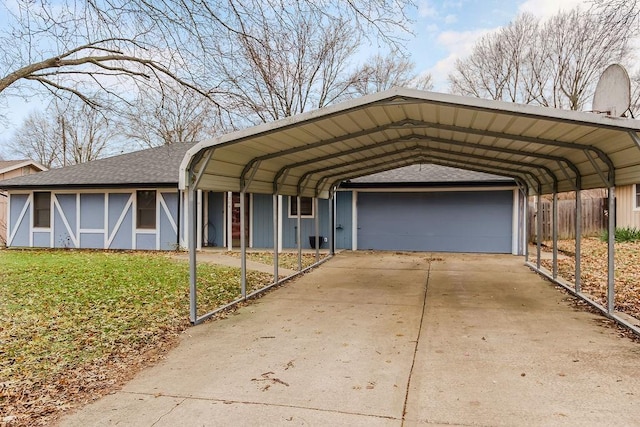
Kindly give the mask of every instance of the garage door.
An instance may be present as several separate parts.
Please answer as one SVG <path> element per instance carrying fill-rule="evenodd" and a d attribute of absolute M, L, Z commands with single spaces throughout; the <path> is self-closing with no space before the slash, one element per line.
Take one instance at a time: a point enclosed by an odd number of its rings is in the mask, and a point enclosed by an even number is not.
<path fill-rule="evenodd" d="M 511 253 L 512 239 L 513 191 L 484 191 L 478 192 L 423 193 L 358 193 L 358 249 L 426 251 L 494 253 Z"/>

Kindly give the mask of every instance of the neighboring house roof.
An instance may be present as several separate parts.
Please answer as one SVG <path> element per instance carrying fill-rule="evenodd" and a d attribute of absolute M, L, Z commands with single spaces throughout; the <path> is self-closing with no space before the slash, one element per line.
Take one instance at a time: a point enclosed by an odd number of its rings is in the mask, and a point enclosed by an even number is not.
<path fill-rule="evenodd" d="M 23 167 L 30 166 L 41 171 L 45 171 L 48 169 L 39 163 L 32 160 L 26 159 L 19 160 L 11 160 L 7 161 L 3 160 L 0 160 L 0 175 Z"/>
<path fill-rule="evenodd" d="M 341 187 L 348 188 L 378 186 L 382 185 L 403 186 L 426 185 L 432 186 L 437 185 L 480 184 L 484 185 L 491 184 L 514 184 L 514 180 L 508 177 L 438 165 L 434 164 L 417 164 L 356 178 L 343 183 Z"/>
<path fill-rule="evenodd" d="M 0 188 L 7 189 L 23 189 L 73 187 L 96 188 L 132 186 L 177 186 L 180 163 L 184 157 L 186 152 L 194 144 L 184 143 L 178 143 L 124 154 L 93 161 L 6 180 L 0 182 Z"/>

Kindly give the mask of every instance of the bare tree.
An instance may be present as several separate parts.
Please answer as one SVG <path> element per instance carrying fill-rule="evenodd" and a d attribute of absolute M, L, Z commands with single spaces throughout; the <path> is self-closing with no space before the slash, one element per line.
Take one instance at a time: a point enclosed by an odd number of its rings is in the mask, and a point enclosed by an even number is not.
<path fill-rule="evenodd" d="M 202 2 L 127 0 L 92 0 L 86 1 L 62 0 L 54 3 L 44 0 L 17 0 L 1 3 L 2 13 L 7 22 L 0 30 L 0 94 L 28 97 L 40 90 L 60 98 L 76 97 L 94 107 L 104 107 L 104 101 L 132 101 L 132 83 L 143 81 L 159 84 L 172 80 L 216 102 L 218 97 L 227 102 L 226 94 L 218 92 L 217 87 L 221 82 L 211 75 L 211 61 L 217 59 L 210 47 L 241 36 L 258 46 L 266 42 L 251 33 L 265 16 L 286 16 L 292 8 L 303 7 L 320 16 L 336 30 L 336 23 L 341 23 L 352 37 L 370 33 L 392 45 L 406 28 L 408 8 L 413 6 L 411 0 L 349 0 L 218 0 Z M 95 94 L 101 94 L 100 103 Z"/>
<path fill-rule="evenodd" d="M 418 74 L 415 70 L 415 63 L 402 55 L 398 51 L 394 51 L 385 56 L 376 55 L 371 58 L 361 67 L 354 72 L 352 77 L 353 85 L 352 91 L 357 95 L 364 95 L 381 91 L 386 90 L 394 86 L 407 87 L 423 90 L 429 90 L 433 89 L 432 75 L 428 74 Z"/>
<path fill-rule="evenodd" d="M 15 134 L 11 146 L 14 153 L 26 158 L 34 159 L 48 168 L 53 168 L 95 160 L 105 154 L 115 134 L 107 119 L 96 110 L 82 103 L 76 102 L 66 106 L 55 105 L 43 112 L 35 111 L 28 116 Z"/>
<path fill-rule="evenodd" d="M 118 126 L 122 135 L 140 143 L 143 147 L 151 147 L 181 142 L 194 142 L 219 134 L 224 130 L 220 110 L 206 98 L 193 96 L 191 92 L 178 85 L 167 85 L 163 91 L 157 91 L 151 87 L 141 90 L 132 108 L 127 111 Z"/>
<path fill-rule="evenodd" d="M 215 53 L 210 60 L 214 71 L 220 80 L 218 87 L 220 94 L 219 99 L 227 111 L 234 112 L 237 127 L 247 122 L 252 123 L 272 121 L 314 108 L 319 108 L 341 99 L 351 84 L 346 73 L 350 58 L 354 55 L 359 41 L 345 22 L 327 19 L 319 9 L 307 7 L 303 2 L 290 9 L 274 14 L 272 10 L 256 4 L 261 11 L 256 18 L 248 22 L 241 22 L 245 16 L 238 13 L 232 22 L 243 30 L 214 42 Z"/>
<path fill-rule="evenodd" d="M 600 74 L 609 64 L 626 60 L 630 52 L 629 43 L 632 34 L 627 27 L 602 20 L 599 15 L 576 8 L 572 11 L 559 13 L 542 24 L 531 15 L 520 15 L 516 20 L 497 32 L 485 36 L 478 42 L 470 56 L 457 61 L 455 68 L 449 77 L 452 92 L 472 96 L 571 109 L 582 109 L 591 96 Z"/>

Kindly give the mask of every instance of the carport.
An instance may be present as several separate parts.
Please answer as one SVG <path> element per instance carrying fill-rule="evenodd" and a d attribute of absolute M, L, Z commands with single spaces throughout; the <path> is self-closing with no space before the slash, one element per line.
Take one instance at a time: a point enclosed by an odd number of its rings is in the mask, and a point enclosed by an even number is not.
<path fill-rule="evenodd" d="M 516 104 L 399 88 L 389 90 L 201 142 L 189 150 L 180 168 L 180 189 L 188 191 L 189 202 L 190 300 L 190 315 L 192 323 L 198 323 L 216 313 L 198 314 L 196 264 L 197 208 L 198 191 L 230 191 L 273 195 L 274 267 L 274 285 L 280 283 L 278 272 L 278 195 L 297 197 L 299 225 L 301 197 L 313 197 L 316 205 L 319 198 L 333 199 L 338 184 L 345 180 L 413 164 L 427 163 L 501 175 L 515 179 L 522 195 L 522 204 L 518 207 L 517 254 L 525 256 L 526 264 L 595 306 L 607 315 L 625 323 L 614 314 L 614 221 L 609 221 L 607 307 L 599 306 L 580 291 L 580 220 L 576 221 L 576 261 L 575 282 L 571 287 L 558 277 L 557 226 L 557 193 L 576 191 L 576 218 L 581 218 L 580 191 L 607 187 L 609 196 L 609 215 L 614 219 L 616 186 L 640 183 L 640 121 L 609 117 L 595 114 Z M 549 272 L 541 267 L 541 243 L 538 238 L 536 261 L 530 263 L 526 239 L 528 227 L 536 226 L 539 236 L 543 219 L 538 215 L 536 224 L 526 224 L 527 196 L 534 195 L 539 199 L 544 194 L 553 195 L 553 269 Z M 246 292 L 246 243 L 241 241 L 242 299 L 250 297 Z M 331 232 L 329 256 L 333 255 L 335 238 Z M 330 217 L 335 218 L 334 203 L 329 203 Z M 300 229 L 298 225 L 298 254 L 301 258 Z M 246 225 L 241 213 L 241 236 Z M 240 210 L 244 212 L 244 197 L 240 197 Z M 316 264 L 322 262 L 316 249 Z"/>

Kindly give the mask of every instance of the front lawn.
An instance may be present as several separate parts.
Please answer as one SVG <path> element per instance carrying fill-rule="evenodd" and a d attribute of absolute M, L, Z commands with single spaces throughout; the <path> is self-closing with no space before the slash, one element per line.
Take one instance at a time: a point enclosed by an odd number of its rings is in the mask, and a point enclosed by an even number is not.
<path fill-rule="evenodd" d="M 0 425 L 47 425 L 63 411 L 83 401 L 90 400 L 107 392 L 137 371 L 140 367 L 159 358 L 175 343 L 180 332 L 189 326 L 188 262 L 172 260 L 164 253 L 133 253 L 90 251 L 3 250 L 0 256 Z M 202 264 L 198 266 L 199 288 L 198 303 L 203 313 L 238 298 L 240 290 L 240 269 Z M 271 282 L 271 275 L 249 271 L 247 290 L 257 289 Z"/>
<path fill-rule="evenodd" d="M 640 320 L 640 242 L 625 242 L 623 243 L 615 243 L 615 303 L 616 310 L 623 312 Z M 607 265 L 607 243 L 597 238 L 584 238 L 581 242 L 581 275 L 582 291 L 590 296 L 595 301 L 606 307 L 607 283 L 608 270 Z M 558 260 L 559 275 L 574 284 L 575 268 L 575 240 L 564 240 L 558 242 L 558 248 L 566 257 Z M 553 262 L 549 259 L 542 260 L 542 265 L 551 271 Z M 552 247 L 548 242 L 547 248 Z M 535 260 L 535 251 L 532 256 Z"/>

